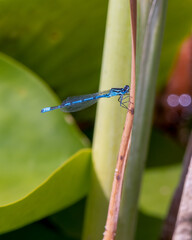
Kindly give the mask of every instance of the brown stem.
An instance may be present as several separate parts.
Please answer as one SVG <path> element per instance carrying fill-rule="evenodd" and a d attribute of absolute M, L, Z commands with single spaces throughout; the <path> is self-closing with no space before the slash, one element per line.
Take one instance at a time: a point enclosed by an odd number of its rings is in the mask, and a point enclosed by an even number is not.
<path fill-rule="evenodd" d="M 185 240 L 192 239 L 192 194 L 192 156 L 191 154 L 190 161 L 190 162 L 184 185 L 184 187 L 180 205 L 177 219 L 176 224 L 175 230 L 173 236 L 172 240 L 181 240 L 179 239 Z"/>
<path fill-rule="evenodd" d="M 134 113 L 135 97 L 135 70 L 136 48 L 136 15 L 137 17 L 136 10 L 136 0 L 130 0 L 131 18 L 132 40 L 132 58 L 131 79 L 131 83 L 130 94 L 131 102 L 129 105 L 129 110 L 126 119 L 123 133 L 119 152 L 117 162 L 113 184 L 108 211 L 108 213 L 103 240 L 111 240 L 115 239 L 116 232 L 117 228 L 118 219 L 120 204 L 122 188 L 125 168 L 130 149 L 131 141 L 131 134 L 133 122 Z"/>
<path fill-rule="evenodd" d="M 173 197 L 170 207 L 169 212 L 166 218 L 163 228 L 160 240 L 171 240 L 173 235 L 177 218 L 179 207 L 181 201 L 181 197 L 183 192 L 184 183 L 185 183 L 186 176 L 191 158 L 192 154 L 192 132 L 191 134 L 188 143 L 188 144 L 184 158 L 183 167 L 183 169 L 180 181 Z"/>

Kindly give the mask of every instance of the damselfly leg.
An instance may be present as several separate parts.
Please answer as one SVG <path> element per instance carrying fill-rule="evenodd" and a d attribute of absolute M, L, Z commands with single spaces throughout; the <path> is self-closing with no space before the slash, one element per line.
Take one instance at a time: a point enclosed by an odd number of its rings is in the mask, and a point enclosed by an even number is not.
<path fill-rule="evenodd" d="M 121 95 L 120 96 L 118 99 L 119 103 L 120 101 L 120 106 L 126 109 L 128 109 L 128 108 L 125 104 L 130 102 L 130 94 L 128 93 L 129 94 Z M 123 100 L 127 99 L 126 100 L 126 101 Z"/>

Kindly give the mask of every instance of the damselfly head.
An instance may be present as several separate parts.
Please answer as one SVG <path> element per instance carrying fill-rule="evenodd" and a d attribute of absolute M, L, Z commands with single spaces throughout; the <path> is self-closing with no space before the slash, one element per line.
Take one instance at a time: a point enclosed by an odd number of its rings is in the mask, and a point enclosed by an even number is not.
<path fill-rule="evenodd" d="M 129 91 L 129 85 L 125 85 L 123 89 L 124 92 L 128 93 Z"/>

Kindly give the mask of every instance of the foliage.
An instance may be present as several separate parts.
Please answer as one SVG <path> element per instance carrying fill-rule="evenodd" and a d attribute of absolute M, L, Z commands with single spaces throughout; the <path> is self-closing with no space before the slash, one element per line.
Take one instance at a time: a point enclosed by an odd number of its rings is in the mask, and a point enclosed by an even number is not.
<path fill-rule="evenodd" d="M 39 0 L 28 1 L 20 0 L 0 1 L 0 46 L 3 53 L 0 57 L 0 107 L 1 111 L 0 122 L 0 159 L 1 165 L 0 204 L 0 223 L 1 239 L 22 238 L 71 239 L 80 239 L 85 201 L 77 202 L 85 196 L 88 192 L 90 180 L 90 150 L 86 148 L 90 145 L 86 137 L 82 134 L 71 116 L 60 112 L 54 112 L 47 114 L 39 114 L 42 107 L 55 105 L 59 102 L 53 91 L 60 97 L 97 91 L 100 69 L 106 17 L 107 1 L 95 0 L 90 2 L 81 0 L 76 1 L 66 0 L 47 1 Z M 140 211 L 137 232 L 137 238 L 156 239 L 160 229 L 161 222 L 166 213 L 171 196 L 179 175 L 178 163 L 182 157 L 183 152 L 182 148 L 162 134 L 153 130 L 148 155 L 148 168 L 145 173 L 140 204 Z M 187 0 L 183 2 L 170 0 L 168 6 L 167 19 L 160 63 L 160 69 L 158 77 L 158 89 L 164 87 L 172 66 L 177 55 L 179 46 L 185 37 L 190 33 L 191 1 Z M 124 114 L 116 102 L 112 100 L 111 102 L 101 103 L 103 114 L 100 113 L 100 122 L 105 123 L 105 132 L 100 124 L 94 132 L 95 138 L 101 130 L 104 138 L 108 133 L 117 153 L 119 145 L 112 141 L 118 130 L 118 139 L 120 139 L 123 124 Z M 124 73 L 121 71 L 107 82 L 103 81 L 101 85 L 102 89 L 115 84 L 123 86 L 127 81 L 129 73 L 127 68 Z M 91 109 L 75 114 L 77 120 L 92 121 L 95 110 Z M 126 52 L 130 45 L 129 28 L 125 34 L 126 39 L 119 39 L 120 42 L 124 42 L 117 51 Z M 147 231 L 147 223 L 156 219 L 154 231 Z M 102 189 L 107 200 L 110 193 L 110 181 L 108 186 Z M 129 52 L 121 63 L 130 65 Z M 20 229 L 20 227 L 41 219 L 50 215 L 50 217 Z M 105 45 L 105 50 L 112 51 L 114 46 Z M 108 143 L 106 139 L 100 146 L 104 149 Z M 143 9 L 147 9 L 148 1 L 143 1 Z M 104 120 L 105 114 L 110 116 L 109 120 Z M 14 60 L 20 61 L 22 65 Z M 119 76 L 124 79 L 119 80 Z M 101 201 L 96 204 L 101 205 Z M 58 210 L 63 210 L 56 214 Z M 40 79 L 38 75 L 45 80 Z"/>

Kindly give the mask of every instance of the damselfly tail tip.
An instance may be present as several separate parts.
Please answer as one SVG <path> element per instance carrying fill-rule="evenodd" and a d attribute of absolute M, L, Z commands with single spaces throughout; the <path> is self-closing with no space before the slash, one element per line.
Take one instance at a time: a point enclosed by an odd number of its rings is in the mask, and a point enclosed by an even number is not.
<path fill-rule="evenodd" d="M 51 107 L 46 107 L 45 109 L 44 107 L 41 111 L 41 113 L 43 113 L 47 112 L 51 110 Z"/>

